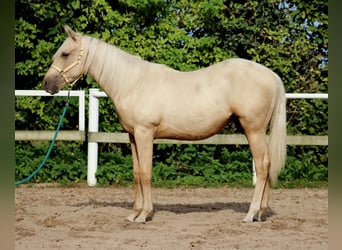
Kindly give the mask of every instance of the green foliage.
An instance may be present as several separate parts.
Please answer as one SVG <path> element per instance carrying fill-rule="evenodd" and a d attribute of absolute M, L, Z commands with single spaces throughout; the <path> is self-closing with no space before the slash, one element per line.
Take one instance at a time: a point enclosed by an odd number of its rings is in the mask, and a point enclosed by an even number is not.
<path fill-rule="evenodd" d="M 105 152 L 101 152 L 101 156 L 98 164 L 99 166 L 96 175 L 97 180 L 99 184 L 116 184 L 127 185 L 127 183 L 131 183 L 133 179 L 132 166 L 132 159 L 130 154 L 123 155 L 121 149 L 115 147 Z"/>
<path fill-rule="evenodd" d="M 154 157 L 155 166 L 153 170 L 154 175 L 153 180 L 156 185 L 161 184 L 166 182 L 170 182 L 177 185 L 197 185 L 197 182 L 208 185 L 213 185 L 224 184 L 246 180 L 251 180 L 251 156 L 248 150 L 230 151 L 227 146 L 187 145 L 158 145 L 158 149 L 154 150 L 158 152 L 158 157 Z M 160 157 L 161 155 L 165 157 Z"/>
<path fill-rule="evenodd" d="M 66 99 L 63 97 L 29 97 L 17 96 L 16 101 L 15 126 L 17 130 L 55 130 L 57 125 L 63 109 L 66 103 Z M 72 97 L 70 100 L 68 112 L 67 111 L 65 119 L 63 122 L 63 129 L 78 129 L 78 119 L 73 118 L 78 115 L 78 99 Z"/>
<path fill-rule="evenodd" d="M 328 161 L 328 147 L 299 147 L 302 152 L 298 155 L 298 147 L 296 150 L 293 146 L 288 148 L 288 155 L 287 159 L 286 166 L 282 171 L 279 177 L 279 181 L 285 181 L 285 182 L 297 180 L 320 181 L 328 181 L 328 167 L 327 169 Z"/>
<path fill-rule="evenodd" d="M 65 144 L 57 142 L 48 160 L 45 165 L 37 175 L 33 179 L 34 182 L 43 182 L 58 181 L 65 182 L 72 181 L 77 182 L 86 178 L 87 170 L 87 164 L 86 159 L 84 156 L 84 146 L 80 143 L 74 142 Z M 48 149 L 50 142 L 40 142 L 34 143 L 16 142 L 16 162 L 15 177 L 16 181 L 21 180 L 33 173 L 41 163 Z"/>
<path fill-rule="evenodd" d="M 149 61 L 166 64 L 176 69 L 187 71 L 204 67 L 231 57 L 240 57 L 256 61 L 277 72 L 283 80 L 287 93 L 326 93 L 328 89 L 328 16 L 327 1 L 317 1 L 304 2 L 298 0 L 284 1 L 280 0 L 242 1 L 205 0 L 201 1 L 177 0 L 119 0 L 113 1 L 101 0 L 91 1 L 70 0 L 64 1 L 16 0 L 15 29 L 15 49 L 16 89 L 42 89 L 41 82 L 51 62 L 51 58 L 66 36 L 63 27 L 66 23 L 76 30 L 103 40 L 133 54 L 139 55 Z M 244 182 L 251 179 L 251 157 L 248 147 L 192 145 L 156 145 L 154 153 L 154 183 L 159 185 L 167 182 L 177 185 L 195 185 L 201 183 L 212 185 L 219 183 Z M 64 98 L 36 97 L 16 97 L 16 129 L 54 130 L 64 104 Z M 47 165 L 35 181 L 70 180 L 85 179 L 86 143 L 59 143 Z M 286 166 L 279 179 L 285 181 L 304 179 L 309 181 L 320 180 L 327 181 L 327 147 L 289 147 L 288 157 Z M 328 107 L 327 100 L 287 100 L 288 134 L 327 135 Z M 130 150 L 128 145 L 100 144 L 99 167 L 97 176 L 100 183 L 116 183 L 123 184 L 132 181 Z M 16 154 L 17 161 L 16 178 L 20 179 L 32 171 L 37 165 L 45 153 L 46 143 L 38 142 L 16 142 Z M 109 99 L 100 99 L 100 130 L 108 132 L 122 131 L 113 105 Z M 73 98 L 62 129 L 77 129 L 77 101 Z M 84 89 L 99 86 L 89 76 L 78 82 L 77 88 Z M 237 132 L 234 127 L 227 126 L 223 133 Z"/>

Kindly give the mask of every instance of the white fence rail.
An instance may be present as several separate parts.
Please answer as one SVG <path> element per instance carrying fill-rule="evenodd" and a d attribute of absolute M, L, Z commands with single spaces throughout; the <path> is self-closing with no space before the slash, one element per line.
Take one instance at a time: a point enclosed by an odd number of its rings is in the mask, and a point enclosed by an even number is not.
<path fill-rule="evenodd" d="M 79 97 L 79 118 L 78 131 L 82 133 L 77 133 L 77 131 L 61 131 L 57 138 L 59 140 L 78 140 L 82 139 L 82 134 L 84 134 L 85 128 L 85 91 L 81 90 L 71 90 L 70 93 L 70 97 Z M 15 131 L 15 140 L 52 140 L 55 131 Z M 59 96 L 63 96 L 67 97 L 70 91 L 63 90 L 53 96 L 50 94 L 43 90 L 15 90 L 15 96 L 46 96 L 50 97 Z"/>
<path fill-rule="evenodd" d="M 87 137 L 88 143 L 87 176 L 87 181 L 89 186 L 94 186 L 97 182 L 95 175 L 97 170 L 98 158 L 98 143 L 112 142 L 115 143 L 129 143 L 128 134 L 126 133 L 109 133 L 99 132 L 99 98 L 108 96 L 103 92 L 98 89 L 89 89 L 89 108 L 88 133 L 85 133 L 85 91 L 71 91 L 70 96 L 79 96 L 79 131 L 61 131 L 59 137 L 58 135 L 57 140 L 85 140 Z M 158 139 L 154 140 L 154 143 L 180 144 L 248 144 L 248 143 L 244 135 L 233 134 L 227 135 L 219 134 L 204 140 L 194 141 L 171 140 L 165 139 Z M 328 145 L 328 136 L 287 136 L 287 145 Z M 15 131 L 15 140 L 51 140 L 53 136 L 54 131 Z M 328 94 L 310 94 L 306 93 L 302 94 L 293 93 L 289 94 L 286 94 L 287 99 L 328 99 Z M 15 90 L 15 96 L 51 96 L 51 95 L 42 90 Z M 61 91 L 54 96 L 68 96 L 68 91 Z M 254 164 L 253 165 L 253 181 L 255 184 L 256 178 Z"/>

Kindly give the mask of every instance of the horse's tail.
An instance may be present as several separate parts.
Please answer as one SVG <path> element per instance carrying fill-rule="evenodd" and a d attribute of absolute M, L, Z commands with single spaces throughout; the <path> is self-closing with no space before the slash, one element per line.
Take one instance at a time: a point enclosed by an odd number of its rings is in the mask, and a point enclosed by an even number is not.
<path fill-rule="evenodd" d="M 276 99 L 274 108 L 270 124 L 270 134 L 269 147 L 270 163 L 271 161 L 269 175 L 271 183 L 274 184 L 276 183 L 278 176 L 281 170 L 285 163 L 286 155 L 286 99 L 285 92 L 282 80 L 277 75 L 278 91 L 276 94 Z"/>

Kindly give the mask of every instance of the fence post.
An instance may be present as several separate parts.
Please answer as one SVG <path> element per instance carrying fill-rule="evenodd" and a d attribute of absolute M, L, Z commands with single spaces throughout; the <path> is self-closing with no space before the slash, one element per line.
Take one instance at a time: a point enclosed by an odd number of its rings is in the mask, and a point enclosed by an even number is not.
<path fill-rule="evenodd" d="M 83 90 L 79 91 L 79 131 L 85 131 L 85 92 L 86 91 Z"/>
<path fill-rule="evenodd" d="M 95 186 L 97 182 L 95 175 L 97 169 L 98 157 L 98 143 L 96 142 L 88 142 L 88 161 L 87 176 L 87 180 L 88 186 Z M 95 92 L 99 92 L 99 89 L 89 89 L 89 122 L 88 131 L 91 132 L 98 132 L 99 114 L 99 102 L 98 98 L 93 95 Z"/>
<path fill-rule="evenodd" d="M 256 184 L 257 178 L 256 174 L 255 163 L 254 159 L 252 159 L 252 165 L 253 171 L 252 169 L 253 181 L 253 182 L 254 187 Z"/>

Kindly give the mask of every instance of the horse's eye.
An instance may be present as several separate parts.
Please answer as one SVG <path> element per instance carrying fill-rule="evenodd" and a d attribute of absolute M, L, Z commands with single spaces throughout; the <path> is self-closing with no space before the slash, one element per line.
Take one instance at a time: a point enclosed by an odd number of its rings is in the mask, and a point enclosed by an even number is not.
<path fill-rule="evenodd" d="M 62 52 L 61 56 L 64 57 L 68 57 L 69 55 L 69 53 L 67 52 Z"/>

